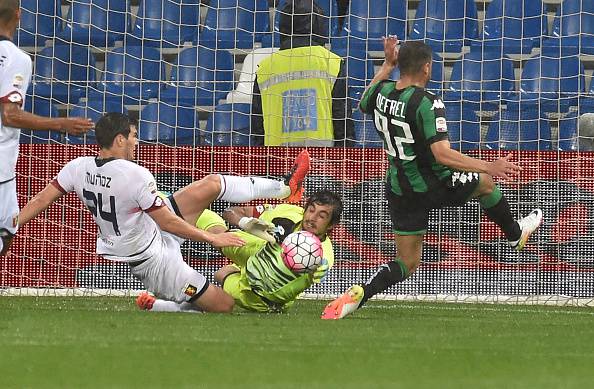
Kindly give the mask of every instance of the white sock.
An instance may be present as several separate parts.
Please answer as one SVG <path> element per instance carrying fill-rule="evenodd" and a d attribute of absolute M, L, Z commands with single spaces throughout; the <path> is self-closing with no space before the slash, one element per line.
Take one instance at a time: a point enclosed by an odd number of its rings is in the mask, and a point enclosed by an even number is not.
<path fill-rule="evenodd" d="M 3 247 L 3 242 L 1 238 L 0 240 L 0 253 L 2 251 Z"/>
<path fill-rule="evenodd" d="M 244 177 L 224 175 L 220 175 L 222 188 L 218 198 L 227 201 L 234 203 L 242 203 L 257 199 L 284 199 L 290 195 L 290 190 L 289 186 L 285 185 L 283 181 L 270 179 L 259 177 Z"/>
<path fill-rule="evenodd" d="M 196 307 L 192 304 L 187 302 L 179 303 L 158 299 L 156 299 L 150 312 L 178 312 L 197 313 L 202 312 Z"/>

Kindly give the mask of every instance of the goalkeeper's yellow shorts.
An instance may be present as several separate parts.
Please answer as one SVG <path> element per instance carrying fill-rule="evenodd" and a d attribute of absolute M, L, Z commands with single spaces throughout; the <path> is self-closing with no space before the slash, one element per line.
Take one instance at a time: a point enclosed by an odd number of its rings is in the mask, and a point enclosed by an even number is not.
<path fill-rule="evenodd" d="M 262 299 L 262 298 L 253 292 L 249 284 L 245 273 L 240 271 L 239 267 L 237 267 L 238 272 L 228 275 L 224 281 L 223 290 L 234 298 L 236 305 L 246 310 L 258 312 L 270 312 L 270 307 Z"/>

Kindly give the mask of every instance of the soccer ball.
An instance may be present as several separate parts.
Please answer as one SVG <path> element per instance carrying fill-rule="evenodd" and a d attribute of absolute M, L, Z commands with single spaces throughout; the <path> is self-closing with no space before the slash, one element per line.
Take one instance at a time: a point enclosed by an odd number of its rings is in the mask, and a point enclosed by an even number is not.
<path fill-rule="evenodd" d="M 315 235 L 306 231 L 299 231 L 289 234 L 284 240 L 281 245 L 282 249 L 282 257 L 285 265 L 295 273 L 301 273 L 312 272 L 318 267 L 322 260 L 323 253 L 320 239 Z"/>

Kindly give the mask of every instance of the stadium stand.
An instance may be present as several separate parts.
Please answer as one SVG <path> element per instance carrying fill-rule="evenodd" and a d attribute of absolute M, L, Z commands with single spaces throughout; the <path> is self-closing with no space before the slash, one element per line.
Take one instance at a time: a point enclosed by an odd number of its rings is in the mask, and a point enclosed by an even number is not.
<path fill-rule="evenodd" d="M 34 47 L 43 47 L 48 39 L 53 39 L 61 30 L 61 22 L 62 12 L 60 0 L 46 0 L 42 1 L 34 0 L 21 0 L 21 20 L 19 29 L 17 30 L 16 43 L 21 47 L 31 46 Z"/>
<path fill-rule="evenodd" d="M 256 42 L 261 40 L 263 35 L 269 31 L 269 13 L 267 0 L 212 0 L 208 9 L 203 29 L 199 36 L 199 44 L 220 49 L 239 49 L 252 48 Z"/>
<path fill-rule="evenodd" d="M 30 91 L 34 96 L 51 98 L 62 116 L 91 89 L 90 100 L 112 100 L 126 105 L 134 118 L 153 97 L 174 105 L 199 107 L 200 127 L 205 128 L 208 113 L 221 103 L 250 103 L 252 82 L 257 64 L 270 50 L 262 47 L 271 45 L 273 36 L 278 39 L 278 12 L 286 0 L 268 2 L 261 0 L 166 0 L 129 0 L 118 2 L 104 0 L 50 1 L 22 0 L 23 20 L 17 34 L 20 45 L 35 54 L 35 74 Z M 426 38 L 436 50 L 429 90 L 443 95 L 445 102 L 461 102 L 464 107 L 456 116 L 471 117 L 468 108 L 475 109 L 482 134 L 486 134 L 495 111 L 509 109 L 516 112 L 537 102 L 542 116 L 553 115 L 562 116 L 575 109 L 581 112 L 594 105 L 594 87 L 591 78 L 594 61 L 587 57 L 591 51 L 594 0 L 539 1 L 405 0 L 351 1 L 346 16 L 339 15 L 337 0 L 319 0 L 318 4 L 330 18 L 328 35 L 332 50 L 347 59 L 349 97 L 355 109 L 363 90 L 380 64 L 381 36 L 389 32 L 406 39 Z M 550 122 L 554 136 L 559 131 L 557 119 Z M 462 146 L 476 144 L 473 135 Z M 101 80 L 95 88 L 96 73 L 101 71 Z M 276 5 L 267 18 L 268 4 Z M 144 51 L 137 51 L 142 43 Z"/>
<path fill-rule="evenodd" d="M 578 56 L 573 56 L 557 58 L 537 55 L 528 59 L 524 65 L 520 82 L 520 94 L 513 97 L 515 101 L 518 97 L 522 104 L 539 104 L 543 110 L 550 112 L 567 112 L 570 106 L 576 106 L 578 102 L 578 94 L 585 93 L 585 70 Z"/>
<path fill-rule="evenodd" d="M 132 33 L 126 37 L 129 45 L 137 46 L 141 44 L 145 45 L 161 47 L 174 47 L 181 46 L 186 42 L 190 42 L 194 41 L 198 33 L 198 28 L 200 19 L 199 10 L 200 0 L 140 0 L 137 14 L 132 27 Z"/>
<path fill-rule="evenodd" d="M 59 117 L 59 113 L 57 107 L 53 104 L 49 98 L 33 97 L 28 94 L 26 97 L 24 110 L 41 116 L 52 117 Z M 61 141 L 61 136 L 58 132 L 44 131 L 39 131 L 21 130 L 20 143 L 47 143 L 50 139 L 57 142 Z"/>
<path fill-rule="evenodd" d="M 75 103 L 82 97 L 86 97 L 89 89 L 95 85 L 96 77 L 96 69 L 95 58 L 87 47 L 79 45 L 57 45 L 42 49 L 35 57 L 34 73 L 32 83 L 32 96 L 51 98 L 61 104 Z"/>
<path fill-rule="evenodd" d="M 127 46 L 116 48 L 108 52 L 105 59 L 105 67 L 102 80 L 99 84 L 99 92 L 105 94 L 105 98 L 115 100 L 123 100 L 124 104 L 135 104 L 144 103 L 158 95 L 161 80 L 165 80 L 165 69 L 164 64 L 161 60 L 161 52 L 153 47 Z M 103 99 L 100 93 L 99 99 Z"/>
<path fill-rule="evenodd" d="M 380 148 L 383 147 L 383 141 L 379 134 L 375 128 L 375 123 L 367 116 L 363 114 L 357 108 L 353 113 L 352 118 L 354 123 L 355 133 L 355 138 L 354 146 L 363 148 L 370 147 Z"/>
<path fill-rule="evenodd" d="M 68 42 L 73 42 L 90 45 L 105 47 L 113 46 L 116 41 L 123 41 L 124 37 L 130 26 L 129 1 L 91 0 L 78 0 L 71 3 L 66 19 L 66 23 L 63 31 L 58 36 Z"/>
<path fill-rule="evenodd" d="M 449 139 L 452 148 L 461 151 L 466 151 L 480 148 L 481 135 L 480 120 L 475 113 L 473 109 L 464 103 L 458 102 L 446 102 L 446 115 Z"/>
<path fill-rule="evenodd" d="M 523 106 L 518 109 L 509 109 L 503 110 L 495 116 L 488 129 L 485 140 L 486 144 L 486 148 L 495 150 L 499 149 L 504 150 L 551 150 L 551 132 L 549 123 L 547 119 L 541 116 L 537 106 Z"/>
<path fill-rule="evenodd" d="M 463 45 L 468 45 L 474 40 L 478 39 L 478 18 L 476 5 L 473 0 L 421 0 L 418 6 L 409 38 L 415 40 L 423 40 L 439 52 L 460 52 Z"/>
<path fill-rule="evenodd" d="M 552 37 L 546 40 L 546 45 L 554 50 L 560 50 L 561 54 L 566 55 L 582 53 L 583 54 L 594 54 L 594 0 L 564 0 L 558 7 L 553 23 L 552 32 Z"/>
<path fill-rule="evenodd" d="M 203 46 L 186 48 L 180 52 L 175 63 L 172 68 L 170 80 L 160 97 L 163 101 L 185 105 L 214 106 L 233 88 L 234 62 L 232 55 L 227 50 L 218 50 Z"/>
<path fill-rule="evenodd" d="M 206 125 L 206 129 L 203 134 L 203 140 L 205 145 L 214 146 L 250 146 L 253 141 L 252 139 L 253 135 L 250 135 L 250 117 L 251 105 L 240 103 L 238 104 L 222 104 L 217 106 L 214 111 L 209 117 Z"/>
<path fill-rule="evenodd" d="M 199 127 L 197 117 L 193 108 L 181 106 L 176 107 L 165 103 L 150 103 L 144 107 L 140 114 L 140 118 L 138 124 L 138 136 L 140 141 L 155 143 L 157 142 L 172 145 L 199 145 L 199 132 L 195 130 Z"/>
<path fill-rule="evenodd" d="M 351 1 L 349 11 L 344 25 L 337 38 L 332 40 L 332 44 L 334 48 L 339 50 L 346 48 L 369 51 L 383 51 L 383 44 L 381 38 L 390 34 L 399 36 L 403 40 L 407 35 L 407 5 L 405 0 L 370 0 L 362 1 Z"/>
<path fill-rule="evenodd" d="M 503 52 L 505 54 L 516 54 L 518 53 L 529 54 L 533 48 L 540 46 L 541 36 L 547 35 L 547 18 L 545 8 L 543 4 L 540 0 L 519 0 L 515 1 L 497 0 L 493 0 L 488 6 L 484 17 L 483 38 L 483 46 L 491 50 Z"/>
<path fill-rule="evenodd" d="M 448 89 L 443 96 L 446 101 L 457 101 L 462 100 L 474 110 L 481 110 L 492 111 L 497 109 L 501 100 L 509 99 L 510 95 L 515 89 L 515 80 L 513 64 L 508 58 L 502 57 L 499 51 L 482 51 L 478 50 L 464 55 L 462 59 L 456 62 L 453 67 Z"/>

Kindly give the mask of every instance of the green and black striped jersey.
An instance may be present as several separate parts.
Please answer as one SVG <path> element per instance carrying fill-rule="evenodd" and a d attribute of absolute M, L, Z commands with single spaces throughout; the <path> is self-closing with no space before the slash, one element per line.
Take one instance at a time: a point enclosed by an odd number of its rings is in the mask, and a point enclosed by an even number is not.
<path fill-rule="evenodd" d="M 307 274 L 295 274 L 286 266 L 282 258 L 282 249 L 280 244 L 267 243 L 264 247 L 253 253 L 247 260 L 246 266 L 242 271 L 245 275 L 252 290 L 257 294 L 275 305 L 277 310 L 281 311 L 291 306 L 299 295 L 312 284 L 312 278 Z M 259 218 L 283 227 L 285 236 L 295 231 L 300 231 L 304 213 L 304 209 L 298 206 L 290 204 L 280 204 L 276 206 L 265 205 L 259 211 Z M 331 268 L 334 263 L 334 253 L 332 243 L 328 236 L 322 242 L 323 255 Z"/>
<path fill-rule="evenodd" d="M 296 280 L 304 275 L 294 273 L 287 267 L 282 259 L 282 247 L 278 244 L 272 244 L 268 243 L 260 251 L 248 259 L 246 267 L 246 275 L 253 290 L 257 293 L 266 297 L 273 295 L 289 285 Z M 302 289 L 297 293 L 302 293 Z"/>
<path fill-rule="evenodd" d="M 439 97 L 419 87 L 411 86 L 401 90 L 396 89 L 396 81 L 384 80 L 374 84 L 366 91 L 360 103 L 360 110 L 365 113 L 373 115 L 376 128 L 384 140 L 384 148 L 388 156 L 389 161 L 388 178 L 393 192 L 398 195 L 408 195 L 427 192 L 439 185 L 441 181 L 449 179 L 452 173 L 449 168 L 436 162 L 430 147 L 432 143 L 443 140 L 448 139 L 447 126 L 445 116 L 445 105 Z"/>

